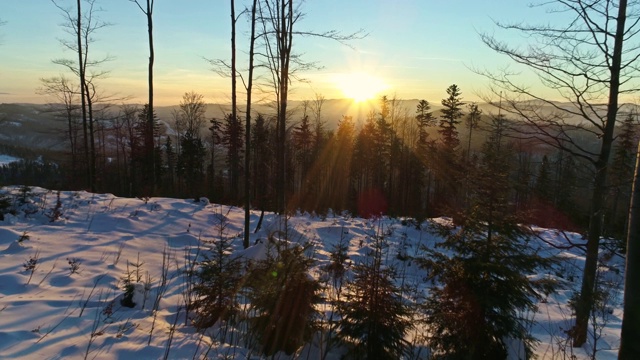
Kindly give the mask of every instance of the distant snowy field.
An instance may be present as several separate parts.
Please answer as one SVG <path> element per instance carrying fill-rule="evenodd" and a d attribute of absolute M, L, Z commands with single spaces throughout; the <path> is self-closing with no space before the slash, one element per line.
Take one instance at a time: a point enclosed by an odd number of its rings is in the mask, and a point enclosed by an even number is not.
<path fill-rule="evenodd" d="M 20 159 L 8 155 L 4 155 L 0 154 L 0 166 L 2 166 L 10 163 L 13 162 L 19 161 Z"/>
<path fill-rule="evenodd" d="M 278 218 L 273 214 L 266 214 L 262 228 L 257 234 L 251 234 L 251 248 L 242 250 L 243 209 L 212 204 L 205 201 L 153 198 L 147 201 L 83 192 L 61 192 L 59 212 L 54 211 L 57 200 L 56 192 L 33 187 L 33 194 L 22 200 L 19 187 L 4 187 L 0 193 L 21 204 L 15 215 L 8 214 L 0 224 L 0 359 L 260 359 L 258 352 L 243 347 L 244 340 L 239 337 L 223 338 L 214 328 L 202 335 L 186 324 L 183 311 L 184 265 L 207 249 L 206 241 L 214 241 L 222 235 L 233 238 L 236 255 L 257 259 L 264 255 L 266 245 L 260 240 L 277 230 Z M 541 234 L 529 243 L 548 256 L 558 256 L 564 260 L 549 274 L 530 274 L 557 278 L 563 284 L 558 292 L 547 297 L 541 302 L 536 313 L 527 315 L 539 322 L 530 329 L 540 342 L 535 351 L 540 359 L 589 358 L 595 349 L 597 359 L 616 359 L 622 318 L 622 283 L 624 259 L 603 249 L 603 261 L 599 270 L 608 287 L 610 298 L 600 313 L 593 314 L 598 326 L 591 328 L 590 342 L 585 348 L 572 349 L 565 333 L 573 323 L 567 300 L 579 286 L 584 257 L 579 247 L 563 248 L 570 243 L 585 244 L 578 233 L 563 234 L 549 229 L 537 229 Z M 405 282 L 414 284 L 421 291 L 428 292 L 423 273 L 410 259 L 402 261 L 396 255 L 400 250 L 410 256 L 422 256 L 421 246 L 432 247 L 440 240 L 430 233 L 426 222 L 419 229 L 410 222 L 389 218 L 372 220 L 333 215 L 322 217 L 299 213 L 289 219 L 291 241 L 312 243 L 309 255 L 317 260 L 312 276 L 320 276 L 320 267 L 328 263 L 330 249 L 342 239 L 348 240 L 350 261 L 355 264 L 363 259 L 376 232 L 383 228 L 390 241 L 386 261 L 405 275 Z M 123 294 L 120 278 L 138 262 L 143 263 L 140 269 L 143 279 L 136 287 L 135 301 L 139 304 L 133 309 L 121 307 L 119 301 Z M 317 339 L 290 357 L 283 354 L 275 359 L 321 359 Z M 153 301 L 161 291 L 160 281 L 163 265 L 163 251 L 169 255 L 167 289 L 161 296 L 157 312 L 153 311 Z M 328 353 L 327 359 L 339 359 L 343 353 L 338 349 Z M 251 212 L 251 229 L 255 228 L 260 212 Z M 425 329 L 415 329 L 407 337 L 408 341 Z M 423 358 L 427 351 L 423 349 L 414 356 L 406 359 Z M 37 259 L 33 272 L 27 269 Z"/>

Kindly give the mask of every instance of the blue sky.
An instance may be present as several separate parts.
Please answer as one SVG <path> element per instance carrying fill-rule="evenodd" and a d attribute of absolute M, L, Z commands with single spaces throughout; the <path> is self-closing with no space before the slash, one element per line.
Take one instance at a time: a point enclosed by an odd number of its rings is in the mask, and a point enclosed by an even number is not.
<path fill-rule="evenodd" d="M 509 60 L 493 53 L 480 42 L 478 32 L 497 32 L 492 19 L 519 21 L 540 18 L 541 10 L 529 9 L 526 1 L 504 0 L 307 0 L 303 5 L 304 19 L 296 25 L 298 30 L 312 30 L 320 32 L 333 29 L 348 33 L 362 29 L 369 34 L 366 38 L 351 42 L 353 48 L 325 39 L 299 37 L 294 40 L 294 51 L 304 54 L 304 60 L 316 62 L 323 68 L 302 74 L 308 82 L 295 84 L 291 96 L 295 99 L 312 98 L 315 92 L 330 98 L 345 97 L 339 78 L 352 73 L 364 73 L 385 83 L 380 92 L 406 99 L 415 98 L 437 101 L 446 96 L 445 89 L 452 83 L 460 85 L 465 100 L 477 100 L 477 94 L 485 89 L 486 81 L 469 69 L 474 67 L 496 69 L 509 64 Z M 154 15 L 156 59 L 155 70 L 156 102 L 161 105 L 177 104 L 184 92 L 193 90 L 204 95 L 208 102 L 228 101 L 230 89 L 229 81 L 212 72 L 206 58 L 229 59 L 229 2 L 225 0 L 156 0 Z M 51 99 L 36 94 L 40 79 L 65 73 L 65 69 L 51 63 L 54 58 L 75 58 L 74 54 L 62 48 L 58 39 L 69 37 L 60 26 L 63 21 L 60 11 L 48 0 L 0 0 L 0 17 L 7 23 L 0 27 L 0 102 L 46 102 Z M 127 0 L 96 0 L 102 10 L 97 16 L 112 25 L 98 31 L 90 52 L 98 58 L 107 54 L 115 58 L 100 68 L 110 71 L 109 77 L 99 83 L 104 92 L 132 97 L 130 101 L 143 103 L 146 95 L 147 47 L 146 18 L 134 3 Z M 245 21 L 241 20 L 239 26 L 238 49 L 247 49 Z M 75 0 L 56 0 L 63 6 L 73 8 Z M 236 0 L 236 8 L 241 9 L 250 2 Z"/>

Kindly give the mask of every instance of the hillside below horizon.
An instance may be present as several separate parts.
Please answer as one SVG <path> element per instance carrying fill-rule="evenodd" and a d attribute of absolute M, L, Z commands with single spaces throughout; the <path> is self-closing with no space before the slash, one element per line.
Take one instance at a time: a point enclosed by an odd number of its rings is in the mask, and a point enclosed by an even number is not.
<path fill-rule="evenodd" d="M 34 149 L 65 150 L 67 145 L 66 131 L 67 125 L 65 118 L 61 114 L 60 104 L 15 103 L 0 103 L 0 145 L 16 147 L 26 147 Z M 325 99 L 321 108 L 321 117 L 326 130 L 334 130 L 344 116 L 349 116 L 354 119 L 358 127 L 362 126 L 371 112 L 380 113 L 380 99 L 358 102 L 348 99 Z M 155 106 L 155 111 L 159 120 L 169 128 L 173 128 L 174 120 L 173 113 L 179 109 L 179 105 Z M 395 114 L 411 118 L 415 116 L 416 108 L 420 100 L 416 99 L 400 99 L 395 101 L 398 110 Z M 209 119 L 221 119 L 230 112 L 230 104 L 212 103 L 207 103 L 205 117 Z M 294 126 L 302 119 L 305 109 L 305 101 L 291 100 L 288 107 L 289 111 L 290 126 Z M 265 115 L 269 120 L 276 113 L 273 104 L 262 103 L 253 105 L 252 112 Z M 498 113 L 498 109 L 490 103 L 477 103 L 484 115 L 494 115 Z M 442 106 L 440 101 L 429 101 L 433 114 L 437 119 Z M 313 124 L 314 121 L 314 101 L 308 100 L 306 111 Z M 121 104 L 113 104 L 105 106 L 113 115 L 117 115 L 120 110 Z M 632 113 L 637 105 L 631 104 L 622 104 L 621 111 L 627 113 Z M 576 117 L 573 121 L 580 122 L 581 118 Z M 552 111 L 551 106 L 547 106 L 547 111 Z M 240 105 L 241 113 L 245 106 Z M 141 107 L 143 104 L 131 104 Z M 556 103 L 562 106 L 565 103 Z"/>

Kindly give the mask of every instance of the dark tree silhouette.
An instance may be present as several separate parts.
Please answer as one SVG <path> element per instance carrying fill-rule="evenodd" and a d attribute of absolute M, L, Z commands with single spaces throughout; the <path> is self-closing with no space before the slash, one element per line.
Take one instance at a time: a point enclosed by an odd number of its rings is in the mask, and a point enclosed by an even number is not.
<path fill-rule="evenodd" d="M 523 138 L 533 138 L 568 152 L 589 162 L 593 170 L 593 187 L 590 208 L 586 259 L 581 289 L 576 309 L 576 323 L 571 333 L 574 346 L 579 347 L 586 343 L 589 315 L 594 303 L 594 297 L 599 247 L 604 214 L 606 209 L 605 198 L 607 190 L 608 165 L 613 143 L 615 123 L 619 107 L 619 94 L 634 92 L 637 88 L 637 61 L 640 56 L 640 46 L 628 42 L 639 30 L 637 3 L 631 2 L 629 10 L 627 0 L 612 1 L 558 0 L 541 4 L 550 8 L 550 16 L 557 13 L 569 21 L 562 25 L 540 25 L 497 23 L 500 28 L 521 33 L 532 42 L 526 46 L 514 45 L 498 40 L 492 35 L 482 34 L 481 38 L 489 48 L 534 71 L 544 85 L 553 90 L 572 105 L 567 106 L 536 93 L 530 87 L 518 84 L 514 74 L 507 71 L 496 74 L 482 72 L 494 82 L 493 94 L 497 95 L 505 92 L 497 106 L 524 121 L 526 125 L 518 128 L 519 136 Z M 599 149 L 594 151 L 580 145 L 574 138 L 579 131 L 583 131 L 599 142 Z"/>

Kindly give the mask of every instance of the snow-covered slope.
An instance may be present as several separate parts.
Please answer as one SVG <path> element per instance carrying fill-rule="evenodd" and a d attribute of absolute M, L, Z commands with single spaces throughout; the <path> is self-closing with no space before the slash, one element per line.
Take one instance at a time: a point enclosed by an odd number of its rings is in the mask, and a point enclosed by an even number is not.
<path fill-rule="evenodd" d="M 224 236 L 232 238 L 236 253 L 244 257 L 259 258 L 264 254 L 267 235 L 278 230 L 278 217 L 266 213 L 262 229 L 256 234 L 251 234 L 251 248 L 242 250 L 243 209 L 210 204 L 204 198 L 199 201 L 163 198 L 133 199 L 83 192 L 61 192 L 58 201 L 57 192 L 39 188 L 21 199 L 20 187 L 5 187 L 0 193 L 21 204 L 14 215 L 8 214 L 0 224 L 0 359 L 147 359 L 260 358 L 257 352 L 244 348 L 240 338 L 222 340 L 214 329 L 201 335 L 185 319 L 184 304 L 185 268 L 207 249 L 208 243 Z M 411 256 L 421 256 L 420 246 L 432 246 L 439 240 L 427 231 L 426 223 L 418 229 L 413 222 L 386 218 L 373 220 L 331 215 L 321 217 L 300 213 L 288 219 L 289 237 L 292 241 L 312 243 L 308 254 L 317 260 L 313 276 L 321 276 L 320 268 L 329 261 L 329 252 L 340 239 L 349 241 L 350 263 L 357 263 L 367 253 L 372 237 L 382 229 L 390 241 L 386 261 L 405 274 L 404 283 L 414 283 L 418 289 L 428 291 L 422 271 L 410 260 L 399 261 L 398 252 Z M 570 243 L 584 244 L 578 234 L 566 234 L 539 228 L 541 238 L 531 241 L 549 255 L 560 256 L 563 260 L 552 275 L 560 280 L 564 287 L 540 303 L 537 314 L 528 314 L 539 322 L 531 330 L 540 341 L 536 353 L 543 359 L 564 359 L 573 351 L 580 358 L 587 358 L 593 349 L 572 349 L 564 331 L 571 327 L 571 316 L 567 301 L 580 284 L 583 256 L 579 247 L 563 248 Z M 621 307 L 623 259 L 614 254 L 601 267 L 603 278 L 608 280 L 610 298 L 603 307 L 603 314 L 598 320 L 603 326 L 595 329 L 597 357 L 616 359 L 622 313 Z M 134 308 L 121 307 L 119 299 L 123 296 L 122 279 L 129 272 L 135 279 Z M 300 358 L 319 359 L 320 354 L 315 343 L 300 350 Z M 251 218 L 252 230 L 256 225 L 260 214 L 254 211 Z M 329 353 L 328 359 L 339 359 L 340 352 Z M 163 268 L 167 275 L 166 287 L 162 285 Z"/>

